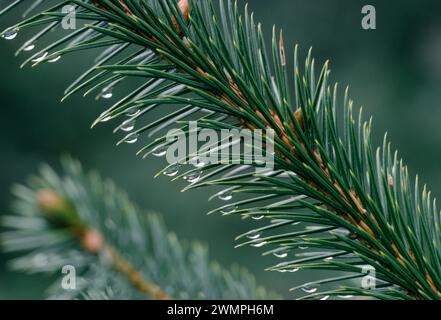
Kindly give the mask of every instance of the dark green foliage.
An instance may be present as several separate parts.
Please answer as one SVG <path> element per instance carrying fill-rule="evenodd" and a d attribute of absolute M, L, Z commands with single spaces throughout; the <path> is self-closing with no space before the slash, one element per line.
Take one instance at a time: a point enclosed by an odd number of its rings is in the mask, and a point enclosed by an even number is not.
<path fill-rule="evenodd" d="M 275 170 L 270 174 L 256 174 L 253 167 L 221 164 L 189 169 L 178 176 L 185 177 L 196 173 L 202 176 L 186 189 L 192 189 L 210 185 L 227 188 L 216 195 L 232 194 L 234 200 L 216 211 L 267 220 L 266 225 L 241 236 L 250 238 L 241 245 L 269 247 L 268 251 L 286 260 L 269 269 L 284 272 L 310 268 L 345 272 L 345 276 L 319 280 L 300 286 L 306 294 L 303 298 L 358 295 L 387 299 L 439 299 L 441 295 L 441 255 L 440 214 L 429 192 L 410 179 L 406 167 L 385 138 L 382 148 L 375 149 L 371 142 L 371 122 L 365 122 L 360 112 L 354 117 L 347 91 L 339 99 L 337 87 L 330 84 L 328 62 L 317 77 L 310 52 L 302 70 L 295 52 L 295 74 L 288 73 L 282 35 L 278 36 L 274 28 L 271 50 L 267 51 L 261 27 L 247 10 L 242 13 L 232 1 L 215 6 L 209 1 L 189 1 L 189 16 L 174 0 L 92 1 L 73 0 L 64 2 L 14 26 L 9 33 L 39 25 L 50 26 L 38 35 L 43 36 L 58 25 L 63 17 L 59 9 L 68 3 L 77 6 L 77 16 L 87 22 L 83 29 L 78 29 L 29 58 L 27 62 L 43 63 L 75 51 L 102 47 L 104 51 L 98 56 L 95 64 L 65 91 L 65 98 L 79 91 L 96 92 L 105 97 L 123 81 L 135 78 L 143 79 L 142 84 L 107 109 L 95 122 L 118 120 L 116 131 L 135 125 L 135 129 L 122 138 L 121 142 L 134 143 L 146 135 L 150 141 L 139 151 L 143 156 L 153 153 L 167 144 L 164 133 L 166 128 L 177 123 L 189 130 L 184 120 L 198 120 L 199 128 L 272 128 L 275 132 Z M 343 281 L 364 277 L 363 268 L 366 264 L 376 269 L 377 284 L 375 289 L 363 289 L 356 283 Z M 166 105 L 174 105 L 174 111 L 154 120 L 155 110 Z M 235 197 L 241 194 L 249 195 L 248 200 L 234 201 Z M 317 284 L 331 284 L 330 289 L 317 290 Z M 294 78 L 294 89 L 290 87 L 290 78 Z"/>

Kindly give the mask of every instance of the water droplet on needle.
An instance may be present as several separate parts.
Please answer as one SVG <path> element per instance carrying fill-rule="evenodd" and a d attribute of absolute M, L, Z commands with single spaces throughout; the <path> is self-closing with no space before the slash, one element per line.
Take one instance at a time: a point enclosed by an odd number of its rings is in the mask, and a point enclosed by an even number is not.
<path fill-rule="evenodd" d="M 61 56 L 58 56 L 52 59 L 48 60 L 49 63 L 53 63 L 58 61 L 59 59 L 60 61 Z"/>
<path fill-rule="evenodd" d="M 258 232 L 253 232 L 249 234 L 248 233 L 247 238 L 248 238 L 252 240 L 256 240 L 256 239 L 260 238 L 261 234 Z"/>
<path fill-rule="evenodd" d="M 125 122 L 120 126 L 122 127 L 120 127 L 122 131 L 128 132 L 132 131 L 135 127 L 135 121 L 133 120 L 129 120 Z"/>
<path fill-rule="evenodd" d="M 189 173 L 186 177 L 186 180 L 190 183 L 195 183 L 200 180 L 202 173 L 203 172 L 199 170 L 194 172 Z"/>
<path fill-rule="evenodd" d="M 127 142 L 125 143 L 131 144 L 136 143 L 139 137 L 139 135 L 135 133 L 130 135 L 129 135 L 125 138 L 124 142 Z"/>
<path fill-rule="evenodd" d="M 286 251 L 282 250 L 283 251 L 277 251 L 273 253 L 274 256 L 278 258 L 285 258 L 289 255 L 288 254 Z"/>
<path fill-rule="evenodd" d="M 317 286 L 315 286 L 311 284 L 305 284 L 301 289 L 306 293 L 312 294 L 313 293 L 317 292 L 318 289 Z"/>
<path fill-rule="evenodd" d="M 17 36 L 19 29 L 17 28 L 12 28 L 8 30 L 1 36 L 5 39 L 8 40 L 13 40 Z"/>
<path fill-rule="evenodd" d="M 30 43 L 32 44 L 27 44 L 23 49 L 23 51 L 27 51 L 25 52 L 31 51 L 35 48 L 35 44 L 34 44 Z"/>
<path fill-rule="evenodd" d="M 165 145 L 158 145 L 152 152 L 153 156 L 158 157 L 162 157 L 166 155 L 167 149 Z"/>
<path fill-rule="evenodd" d="M 219 199 L 223 201 L 228 201 L 232 199 L 232 195 L 231 191 L 225 191 L 221 193 L 218 196 Z"/>
<path fill-rule="evenodd" d="M 108 99 L 112 98 L 113 94 L 113 88 L 111 87 L 107 87 L 103 89 L 100 95 L 103 99 Z"/>
<path fill-rule="evenodd" d="M 171 166 L 164 171 L 164 175 L 171 177 L 172 177 L 176 176 L 179 172 L 181 166 L 179 164 L 175 164 Z"/>

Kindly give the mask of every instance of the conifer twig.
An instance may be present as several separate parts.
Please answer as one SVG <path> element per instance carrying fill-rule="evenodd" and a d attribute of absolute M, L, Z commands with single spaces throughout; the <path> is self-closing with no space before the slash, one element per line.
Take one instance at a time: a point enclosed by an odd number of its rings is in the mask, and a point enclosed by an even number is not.
<path fill-rule="evenodd" d="M 135 143 L 147 132 L 150 140 L 138 153 L 163 155 L 162 150 L 170 144 L 162 129 L 178 123 L 183 131 L 189 135 L 189 127 L 183 120 L 198 120 L 199 129 L 272 129 L 275 133 L 275 170 L 268 174 L 256 174 L 250 167 L 218 163 L 190 169 L 178 175 L 175 164 L 171 164 L 161 172 L 181 178 L 199 175 L 185 190 L 209 186 L 220 186 L 224 189 L 216 195 L 231 202 L 213 211 L 270 222 L 238 237 L 247 240 L 240 244 L 258 247 L 272 247 L 267 253 L 288 259 L 268 269 L 283 272 L 305 269 L 320 269 L 346 272 L 351 279 L 363 276 L 364 265 L 374 268 L 378 285 L 373 289 L 345 283 L 339 278 L 322 279 L 303 285 L 304 298 L 322 298 L 362 295 L 383 299 L 441 299 L 441 218 L 435 201 L 425 187 L 421 191 L 418 180 L 411 182 L 407 168 L 396 152 L 392 151 L 386 136 L 381 148 L 374 149 L 371 139 L 372 122 L 363 120 L 361 110 L 356 118 L 353 113 L 353 103 L 346 89 L 341 103 L 336 85 L 330 85 L 328 61 L 316 78 L 315 63 L 310 50 L 301 71 L 297 46 L 294 55 L 294 90 L 292 90 L 283 37 L 274 27 L 271 50 L 272 57 L 268 54 L 261 25 L 257 24 L 247 8 L 242 13 L 235 2 L 220 0 L 218 8 L 210 1 L 147 0 L 143 1 L 115 0 L 73 1 L 62 2 L 79 6 L 82 19 L 89 20 L 83 30 L 75 32 L 35 54 L 25 62 L 43 63 L 75 51 L 105 47 L 95 65 L 78 78 L 65 92 L 65 98 L 81 90 L 87 89 L 86 93 L 102 90 L 99 96 L 107 96 L 128 78 L 141 78 L 146 82 L 114 103 L 93 124 L 124 118 L 115 131 L 126 132 L 120 142 Z M 41 13 L 3 32 L 13 38 L 16 31 L 41 23 L 58 22 L 64 17 L 54 8 L 43 9 Z M 141 125 L 143 119 L 159 106 L 174 105 L 173 111 Z M 316 286 L 324 284 L 338 284 L 334 290 L 320 292 Z M 232 201 L 237 194 L 249 194 L 248 200 Z M 301 247 L 311 248 L 305 255 L 299 252 Z M 298 230 L 297 223 L 302 223 L 304 228 Z"/>
<path fill-rule="evenodd" d="M 76 271 L 76 288 L 66 288 L 62 286 L 64 275 L 54 281 L 50 289 L 49 297 L 60 299 L 82 298 L 97 299 L 154 299 L 159 300 L 182 299 L 272 299 L 279 297 L 257 285 L 254 278 L 245 270 L 235 267 L 228 270 L 209 260 L 206 248 L 198 243 L 184 245 L 174 234 L 167 231 L 158 215 L 141 213 L 111 181 L 101 179 L 96 173 L 84 174 L 78 162 L 64 157 L 62 174 L 58 174 L 47 166 L 42 167 L 39 175 L 32 177 L 26 185 L 17 185 L 13 189 L 16 198 L 12 206 L 13 214 L 2 217 L 1 224 L 7 230 L 0 234 L 0 244 L 3 252 L 16 252 L 21 253 L 9 262 L 12 269 L 34 273 L 39 272 L 59 274 L 65 266 L 72 266 Z"/>
<path fill-rule="evenodd" d="M 55 190 L 39 190 L 36 195 L 38 204 L 43 214 L 49 221 L 56 222 L 58 225 L 67 229 L 76 237 L 84 250 L 92 254 L 104 253 L 109 255 L 111 259 L 111 265 L 119 272 L 125 276 L 135 289 L 144 294 L 148 295 L 157 300 L 168 300 L 173 299 L 157 285 L 145 280 L 140 272 L 128 261 L 123 258 L 117 249 L 107 243 L 101 234 L 96 230 L 88 227 L 80 222 L 78 213 L 75 210 L 64 198 L 57 194 Z"/>

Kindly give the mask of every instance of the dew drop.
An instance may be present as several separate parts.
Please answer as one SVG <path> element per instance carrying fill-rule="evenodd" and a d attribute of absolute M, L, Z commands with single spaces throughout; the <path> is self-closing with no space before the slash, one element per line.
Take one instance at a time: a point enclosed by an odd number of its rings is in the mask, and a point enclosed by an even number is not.
<path fill-rule="evenodd" d="M 232 199 L 232 195 L 231 191 L 225 191 L 221 193 L 218 196 L 219 199 L 223 201 L 228 201 Z"/>
<path fill-rule="evenodd" d="M 286 258 L 288 255 L 289 254 L 285 251 L 276 251 L 278 252 L 274 252 L 273 255 L 278 258 Z"/>
<path fill-rule="evenodd" d="M 317 285 L 307 284 L 305 284 L 301 289 L 306 293 L 311 294 L 317 292 L 318 288 Z"/>
<path fill-rule="evenodd" d="M 247 236 L 247 238 L 252 239 L 250 240 L 255 240 L 259 238 L 260 238 L 261 234 L 262 233 L 256 232 L 251 232 L 253 233 L 249 233 Z"/>
<path fill-rule="evenodd" d="M 130 117 L 134 117 L 138 115 L 139 114 L 141 110 L 138 108 L 131 108 L 133 109 L 129 109 L 126 113 L 126 116 Z"/>
<path fill-rule="evenodd" d="M 23 51 L 27 51 L 25 52 L 31 51 L 35 48 L 35 44 L 34 44 L 30 43 L 32 44 L 27 44 L 23 49 Z"/>
<path fill-rule="evenodd" d="M 138 141 L 139 135 L 135 133 L 132 133 L 134 134 L 129 135 L 125 138 L 124 142 L 130 144 L 136 143 Z"/>
<path fill-rule="evenodd" d="M 326 262 L 333 260 L 333 257 L 328 257 L 323 260 Z"/>
<path fill-rule="evenodd" d="M 250 217 L 254 220 L 260 220 L 264 218 L 264 215 L 253 215 Z"/>
<path fill-rule="evenodd" d="M 302 250 L 306 250 L 310 247 L 306 246 L 300 246 L 302 245 L 298 246 L 298 249 Z"/>
<path fill-rule="evenodd" d="M 17 28 L 13 28 L 9 29 L 3 34 L 2 35 L 3 38 L 7 40 L 13 40 L 17 36 L 19 29 Z"/>
<path fill-rule="evenodd" d="M 112 117 L 110 116 L 106 116 L 102 118 L 98 121 L 102 122 L 106 122 L 110 121 Z"/>
<path fill-rule="evenodd" d="M 100 97 L 104 99 L 108 99 L 112 98 L 113 94 L 113 88 L 111 87 L 107 87 L 103 89 L 100 95 Z"/>
<path fill-rule="evenodd" d="M 187 175 L 185 179 L 190 183 L 195 183 L 199 181 L 201 177 L 203 171 L 199 170 L 198 171 L 192 172 Z"/>
<path fill-rule="evenodd" d="M 167 151 L 167 149 L 165 145 L 159 145 L 152 151 L 152 155 L 156 157 L 162 157 L 166 155 Z"/>
<path fill-rule="evenodd" d="M 201 158 L 195 157 L 191 159 L 190 162 L 194 167 L 198 168 L 202 168 L 207 164 L 200 159 Z"/>
<path fill-rule="evenodd" d="M 326 296 L 325 296 L 321 298 L 319 299 L 323 301 L 330 299 L 328 298 L 331 296 L 328 295 Z"/>
<path fill-rule="evenodd" d="M 166 169 L 163 174 L 167 176 L 172 177 L 176 176 L 179 172 L 180 168 L 180 165 L 178 164 L 174 164 Z"/>
<path fill-rule="evenodd" d="M 267 244 L 267 241 L 263 241 L 259 242 L 251 245 L 254 247 L 258 248 L 263 246 Z"/>
<path fill-rule="evenodd" d="M 201 168 L 205 166 L 207 164 L 199 159 L 198 161 L 194 166 L 198 168 Z"/>
<path fill-rule="evenodd" d="M 135 121 L 133 120 L 127 120 L 129 121 L 125 121 L 120 128 L 121 128 L 122 131 L 128 132 L 132 131 L 135 127 Z"/>
<path fill-rule="evenodd" d="M 300 270 L 300 268 L 294 268 L 289 270 L 288 271 L 288 272 L 293 273 L 294 273 Z"/>
<path fill-rule="evenodd" d="M 61 56 L 58 56 L 52 59 L 48 60 L 49 63 L 54 63 L 58 61 L 59 59 L 60 61 Z"/>

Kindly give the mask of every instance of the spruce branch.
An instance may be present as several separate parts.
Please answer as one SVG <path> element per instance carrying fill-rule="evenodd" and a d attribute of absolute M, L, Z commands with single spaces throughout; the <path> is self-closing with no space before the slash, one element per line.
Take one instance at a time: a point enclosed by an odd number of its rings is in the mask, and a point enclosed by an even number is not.
<path fill-rule="evenodd" d="M 19 256 L 10 262 L 11 269 L 33 273 L 40 272 L 58 275 L 49 292 L 49 297 L 60 299 L 80 298 L 101 299 L 214 299 L 272 299 L 278 296 L 256 285 L 254 278 L 246 271 L 237 267 L 227 270 L 209 261 L 206 247 L 198 242 L 187 246 L 177 239 L 176 235 L 167 231 L 158 214 L 144 214 L 130 202 L 125 194 L 116 187 L 112 181 L 104 180 L 96 173 L 84 174 L 79 162 L 64 157 L 62 174 L 58 174 L 46 165 L 41 168 L 39 175 L 32 177 L 27 185 L 16 185 L 13 189 L 16 198 L 13 204 L 13 215 L 4 216 L 1 222 L 6 231 L 0 234 L 0 242 L 3 252 L 19 252 Z M 61 272 L 64 266 L 73 266 L 76 270 L 76 288 L 64 288 L 61 281 L 65 276 Z"/>
<path fill-rule="evenodd" d="M 412 183 L 406 166 L 385 137 L 382 148 L 373 149 L 371 138 L 371 121 L 364 121 L 361 110 L 356 117 L 353 113 L 353 103 L 346 89 L 341 102 L 336 85 L 330 85 L 328 61 L 316 78 L 314 59 L 310 50 L 302 71 L 296 46 L 294 76 L 289 75 L 283 36 L 274 29 L 270 56 L 267 51 L 261 26 L 247 10 L 241 13 L 236 3 L 220 1 L 217 7 L 211 1 L 135 0 L 104 0 L 98 1 L 72 0 L 49 8 L 5 31 L 3 35 L 12 39 L 18 31 L 43 24 L 47 26 L 31 40 L 39 39 L 61 22 L 64 16 L 58 10 L 68 3 L 77 7 L 77 16 L 88 22 L 84 26 L 31 56 L 25 63 L 52 61 L 65 54 L 81 50 L 104 47 L 93 66 L 77 79 L 65 92 L 65 98 L 83 89 L 88 94 L 101 90 L 98 96 L 109 97 L 122 81 L 139 78 L 145 80 L 141 85 L 109 107 L 94 124 L 124 118 L 115 131 L 131 131 L 119 142 L 136 143 L 146 134 L 150 142 L 138 153 L 161 155 L 169 143 L 163 133 L 166 128 L 190 119 L 197 119 L 199 128 L 221 129 L 226 128 L 273 129 L 275 133 L 275 170 L 270 174 L 257 174 L 247 166 L 213 164 L 187 170 L 176 178 L 198 176 L 185 190 L 208 186 L 221 186 L 225 189 L 215 195 L 230 202 L 215 211 L 258 219 L 265 218 L 269 223 L 238 237 L 246 240 L 241 245 L 273 247 L 267 252 L 288 259 L 269 269 L 283 272 L 304 269 L 320 269 L 346 272 L 346 276 L 318 280 L 292 289 L 303 289 L 305 298 L 347 297 L 353 295 L 362 295 L 385 299 L 441 299 L 441 260 L 440 213 L 426 186 L 421 190 L 417 179 Z M 366 264 L 375 268 L 378 284 L 373 291 L 344 281 L 364 277 L 363 268 Z M 155 109 L 173 104 L 174 110 L 155 120 L 145 120 Z M 178 172 L 174 163 L 163 170 L 166 174 L 176 176 Z M 231 201 L 231 198 L 243 194 L 251 195 L 247 200 Z M 317 285 L 337 284 L 329 290 L 318 290 Z M 290 78 L 295 78 L 292 91 Z M 309 248 L 308 252 L 300 252 L 305 247 Z M 181 127 L 188 132 L 188 124 Z"/>
<path fill-rule="evenodd" d="M 68 203 L 66 199 L 57 194 L 56 190 L 51 190 L 45 189 L 36 192 L 36 203 L 42 214 L 48 222 L 71 233 L 78 241 L 84 251 L 91 254 L 106 254 L 110 259 L 110 265 L 120 273 L 126 276 L 131 285 L 140 292 L 148 295 L 157 300 L 167 300 L 172 299 L 160 287 L 143 279 L 142 274 L 128 261 L 121 256 L 117 249 L 105 242 L 101 233 L 82 224 L 79 216 L 74 207 Z M 5 243 L 7 248 L 8 242 Z"/>

